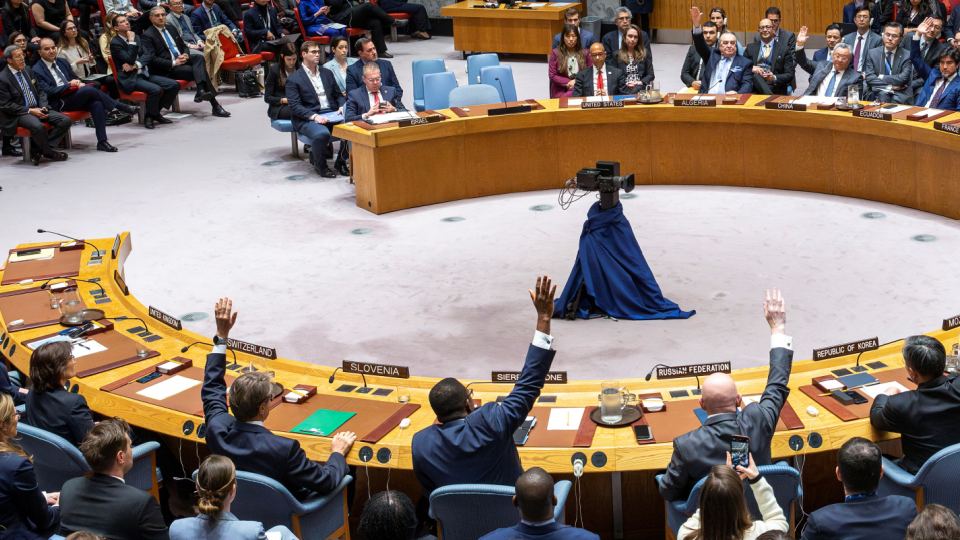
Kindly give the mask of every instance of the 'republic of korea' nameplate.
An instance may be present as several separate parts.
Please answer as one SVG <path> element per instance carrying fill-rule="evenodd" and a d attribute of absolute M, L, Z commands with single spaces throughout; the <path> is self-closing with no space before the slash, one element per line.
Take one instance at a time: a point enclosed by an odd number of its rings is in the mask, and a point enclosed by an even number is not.
<path fill-rule="evenodd" d="M 813 349 L 813 360 L 818 361 L 849 355 L 857 354 L 878 349 L 878 337 L 868 339 L 835 346 L 818 349 Z"/>

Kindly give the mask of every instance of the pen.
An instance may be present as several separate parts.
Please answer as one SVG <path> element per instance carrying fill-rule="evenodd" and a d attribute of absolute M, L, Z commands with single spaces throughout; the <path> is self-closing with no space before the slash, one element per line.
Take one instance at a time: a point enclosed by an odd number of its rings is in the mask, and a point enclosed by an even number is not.
<path fill-rule="evenodd" d="M 87 350 L 91 350 L 88 347 L 83 344 L 83 342 L 80 342 L 76 344 L 83 348 Z"/>

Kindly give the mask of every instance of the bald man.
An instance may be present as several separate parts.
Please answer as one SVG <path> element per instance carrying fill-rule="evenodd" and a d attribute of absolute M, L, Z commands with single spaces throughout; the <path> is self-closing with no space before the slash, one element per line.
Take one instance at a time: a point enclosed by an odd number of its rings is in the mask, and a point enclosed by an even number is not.
<path fill-rule="evenodd" d="M 606 96 L 621 95 L 632 93 L 626 88 L 625 77 L 623 71 L 605 62 L 607 55 L 603 45 L 598 42 L 591 46 L 589 51 L 594 67 L 581 70 L 576 77 L 572 97 Z"/>
<path fill-rule="evenodd" d="M 750 438 L 749 449 L 758 465 L 771 465 L 770 444 L 780 413 L 789 393 L 788 382 L 792 366 L 792 338 L 785 335 L 785 303 L 779 291 L 775 287 L 772 293 L 768 290 L 763 304 L 764 314 L 771 330 L 770 360 L 767 385 L 759 401 L 744 407 L 735 382 L 728 374 L 711 374 L 703 383 L 700 404 L 708 416 L 701 427 L 674 439 L 674 449 L 671 461 L 659 484 L 660 493 L 666 501 L 685 500 L 696 483 L 709 474 L 713 466 L 725 463 L 727 453 L 730 449 L 731 435 L 744 435 Z"/>

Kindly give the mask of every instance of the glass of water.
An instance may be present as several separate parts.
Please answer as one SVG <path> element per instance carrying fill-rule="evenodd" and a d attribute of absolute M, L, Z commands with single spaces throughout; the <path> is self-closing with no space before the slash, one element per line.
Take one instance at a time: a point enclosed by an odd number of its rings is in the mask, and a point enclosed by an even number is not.
<path fill-rule="evenodd" d="M 141 358 L 145 358 L 149 355 L 150 351 L 146 344 L 137 341 L 135 343 L 137 356 Z"/>
<path fill-rule="evenodd" d="M 410 389 L 407 387 L 397 387 L 397 401 L 400 403 L 407 403 L 411 400 Z"/>

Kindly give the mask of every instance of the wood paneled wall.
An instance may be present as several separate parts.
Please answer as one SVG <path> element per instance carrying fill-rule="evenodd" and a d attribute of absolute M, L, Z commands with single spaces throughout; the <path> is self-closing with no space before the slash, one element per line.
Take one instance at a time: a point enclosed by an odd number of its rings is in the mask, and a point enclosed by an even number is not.
<path fill-rule="evenodd" d="M 846 0 L 713 0 L 709 3 L 694 3 L 675 0 L 656 0 L 651 22 L 652 28 L 675 29 L 690 29 L 689 8 L 696 4 L 705 14 L 715 7 L 721 7 L 725 9 L 728 19 L 728 28 L 736 32 L 756 32 L 758 25 L 768 7 L 775 6 L 779 7 L 783 15 L 782 28 L 798 33 L 800 26 L 807 26 L 812 34 L 822 34 L 829 24 L 842 20 L 843 5 L 850 3 Z"/>

